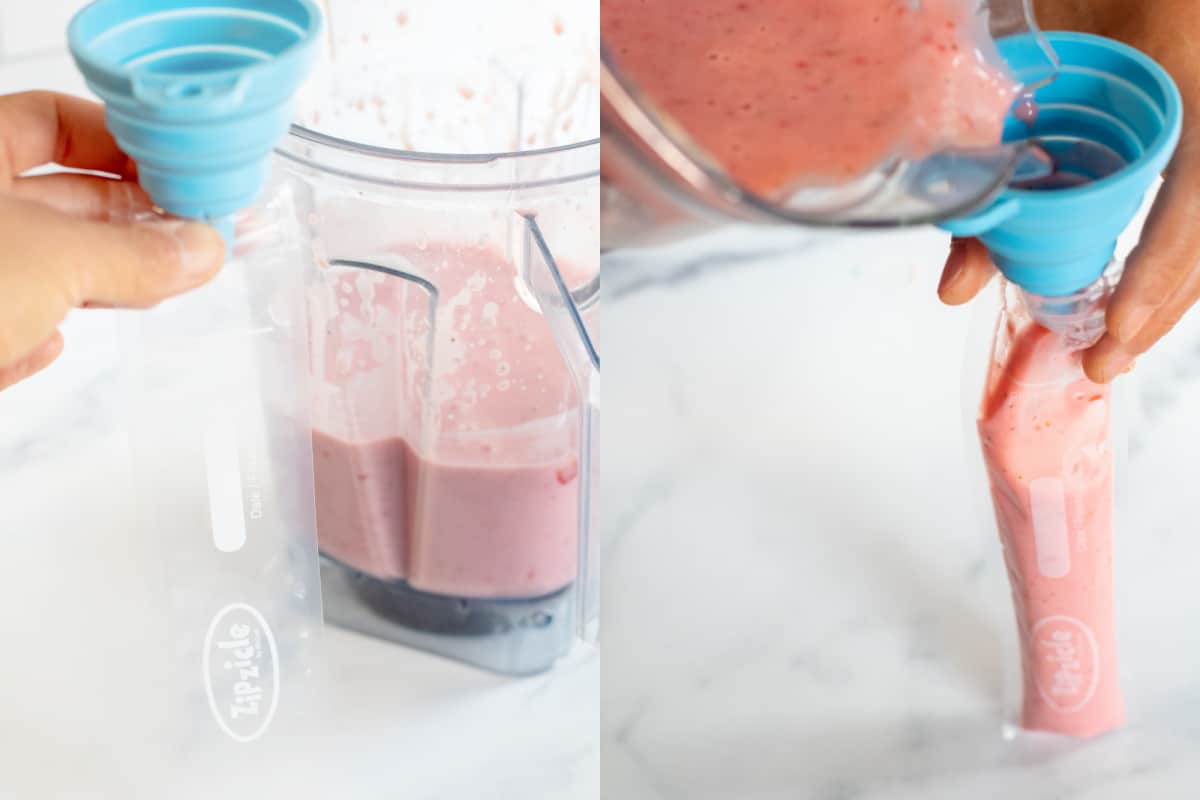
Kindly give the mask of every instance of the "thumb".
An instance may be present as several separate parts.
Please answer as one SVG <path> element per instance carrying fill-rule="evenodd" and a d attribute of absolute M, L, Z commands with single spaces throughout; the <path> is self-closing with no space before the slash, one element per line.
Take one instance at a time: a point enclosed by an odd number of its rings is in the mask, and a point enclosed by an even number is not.
<path fill-rule="evenodd" d="M 63 350 L 64 342 L 62 334 L 56 330 L 50 337 L 25 357 L 12 364 L 5 366 L 0 366 L 0 391 L 42 370 L 56 360 Z"/>
<path fill-rule="evenodd" d="M 134 223 L 108 223 L 71 217 L 69 225 L 44 255 L 56 267 L 72 294 L 73 305 L 93 304 L 120 307 L 150 307 L 168 298 L 207 283 L 219 271 L 224 259 L 226 245 L 218 232 L 204 224 L 176 219 L 154 218 Z"/>
<path fill-rule="evenodd" d="M 208 281 L 219 269 L 226 251 L 219 233 L 205 225 L 174 220 L 119 224 L 92 221 L 76 217 L 36 202 L 0 196 L 0 240 L 6 243 L 0 254 L 0 366 L 7 366 L 28 354 L 51 335 L 71 308 L 89 304 L 145 308 Z"/>

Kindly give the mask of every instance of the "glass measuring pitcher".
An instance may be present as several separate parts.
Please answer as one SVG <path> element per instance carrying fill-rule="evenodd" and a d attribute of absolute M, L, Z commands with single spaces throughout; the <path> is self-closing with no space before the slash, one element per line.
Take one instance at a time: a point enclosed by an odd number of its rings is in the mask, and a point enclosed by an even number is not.
<path fill-rule="evenodd" d="M 300 122 L 279 150 L 283 179 L 293 184 L 312 264 L 306 290 L 316 499 L 326 618 L 332 622 L 505 673 L 543 671 L 595 626 L 588 543 L 594 427 L 598 418 L 598 357 L 594 338 L 599 286 L 598 88 L 594 4 L 538 2 L 518 4 L 333 0 L 327 4 L 327 64 L 308 91 Z"/>
<path fill-rule="evenodd" d="M 1001 143 L 1002 118 L 1019 95 L 1052 79 L 1058 66 L 1053 52 L 1035 26 L 1030 0 L 870 0 L 863 2 L 764 0 L 736 3 L 699 2 L 681 8 L 616 0 L 603 6 L 602 89 L 605 249 L 680 238 L 700 227 L 731 221 L 822 226 L 884 226 L 930 222 L 962 214 L 991 198 L 1016 175 L 1036 176 L 1050 171 L 1049 158 L 1034 145 Z M 1039 41 L 1042 57 L 1013 70 L 995 50 L 994 36 L 1030 30 Z"/>

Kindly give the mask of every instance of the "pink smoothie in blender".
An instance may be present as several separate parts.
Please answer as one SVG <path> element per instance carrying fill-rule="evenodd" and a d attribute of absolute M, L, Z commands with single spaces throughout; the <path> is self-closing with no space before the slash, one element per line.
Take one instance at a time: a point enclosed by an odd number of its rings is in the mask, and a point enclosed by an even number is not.
<path fill-rule="evenodd" d="M 1027 319 L 1001 327 L 977 423 L 1012 590 L 1020 640 L 1024 683 L 1021 725 L 1025 728 L 1086 737 L 1120 726 L 1124 720 L 1124 705 L 1118 675 L 1112 575 L 1113 457 L 1109 441 L 1110 387 L 1094 384 L 1082 372 L 1079 349 L 1070 347 L 1061 336 Z"/>
<path fill-rule="evenodd" d="M 595 628 L 589 536 L 599 361 L 593 334 L 599 307 L 597 246 L 599 131 L 595 3 L 542 0 L 503 4 L 490 0 L 327 0 L 327 67 L 307 86 L 298 126 L 285 156 L 302 189 L 294 196 L 308 227 L 311 257 L 306 284 L 314 471 L 325 619 L 345 628 L 504 674 L 533 674 L 549 669 Z"/>
<path fill-rule="evenodd" d="M 430 265 L 428 280 L 412 280 L 356 267 L 334 267 L 312 298 L 326 329 L 314 332 L 313 372 L 324 377 L 318 388 L 314 454 L 320 542 L 324 554 L 373 578 L 403 581 L 418 591 L 459 597 L 528 598 L 559 591 L 574 581 L 577 563 L 577 477 L 574 386 L 544 320 L 529 302 L 512 264 L 490 247 L 435 245 L 398 251 L 378 261 L 404 264 L 408 256 Z"/>
<path fill-rule="evenodd" d="M 687 2 L 647 2 L 643 0 L 605 0 L 602 7 L 602 33 L 620 68 L 742 185 L 765 196 L 795 187 L 843 183 L 899 158 L 923 158 L 946 146 L 988 146 L 1000 142 L 1004 119 L 1018 87 L 1001 63 L 973 0 L 756 0 L 691 0 Z"/>

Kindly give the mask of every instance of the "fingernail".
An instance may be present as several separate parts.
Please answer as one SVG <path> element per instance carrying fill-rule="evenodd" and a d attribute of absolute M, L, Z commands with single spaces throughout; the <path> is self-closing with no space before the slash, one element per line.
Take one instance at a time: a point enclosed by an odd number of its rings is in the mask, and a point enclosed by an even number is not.
<path fill-rule="evenodd" d="M 186 280 L 194 284 L 209 279 L 219 268 L 223 260 L 225 250 L 224 241 L 216 230 L 207 225 L 186 220 L 164 219 L 150 223 L 156 228 L 174 239 L 178 247 L 181 271 Z"/>
<path fill-rule="evenodd" d="M 1132 370 L 1136 359 L 1132 355 L 1118 351 L 1110 355 L 1102 370 L 1104 381 L 1108 382 L 1119 375 L 1124 374 Z"/>
<path fill-rule="evenodd" d="M 960 238 L 952 238 L 950 249 L 938 287 L 938 295 L 943 294 L 954 285 L 963 273 L 963 269 L 966 262 L 967 240 Z"/>
<path fill-rule="evenodd" d="M 112 191 L 111 204 L 107 211 L 107 218 L 109 222 L 124 223 L 136 222 L 152 215 L 153 204 L 148 195 L 137 184 L 130 181 L 115 182 Z"/>
<path fill-rule="evenodd" d="M 1117 328 L 1114 332 L 1117 340 L 1123 343 L 1128 343 L 1142 330 L 1156 309 L 1154 305 L 1139 305 L 1132 308 L 1118 320 Z"/>

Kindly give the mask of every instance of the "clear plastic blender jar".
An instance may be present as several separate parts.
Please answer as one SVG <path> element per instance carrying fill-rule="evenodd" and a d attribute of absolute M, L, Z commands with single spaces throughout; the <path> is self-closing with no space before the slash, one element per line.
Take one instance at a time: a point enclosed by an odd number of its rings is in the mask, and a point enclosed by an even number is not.
<path fill-rule="evenodd" d="M 330 622 L 506 673 L 543 671 L 595 626 L 587 540 L 599 363 L 594 336 L 599 294 L 598 61 L 594 4 L 333 0 L 327 3 L 327 63 L 309 88 L 298 125 L 278 151 L 283 176 L 294 188 L 312 264 L 306 290 L 316 503 L 326 617 Z"/>
<path fill-rule="evenodd" d="M 1001 122 L 1010 102 L 1055 77 L 1056 55 L 1035 26 L 1031 0 L 878 0 L 852 4 L 821 0 L 798 2 L 699 3 L 668 15 L 622 0 L 603 7 L 602 83 L 604 248 L 654 244 L 724 222 L 873 227 L 923 223 L 959 216 L 991 199 L 1014 178 L 1048 174 L 1050 160 L 1034 143 L 1000 143 Z M 1043 57 L 1011 70 L 996 51 L 993 38 L 1026 30 L 1036 35 Z M 782 170 L 801 153 L 814 154 L 813 162 L 773 183 L 755 179 Z M 842 157 L 858 160 L 843 170 Z M 737 167 L 757 163 L 749 174 Z"/>

